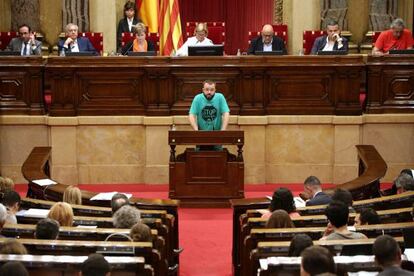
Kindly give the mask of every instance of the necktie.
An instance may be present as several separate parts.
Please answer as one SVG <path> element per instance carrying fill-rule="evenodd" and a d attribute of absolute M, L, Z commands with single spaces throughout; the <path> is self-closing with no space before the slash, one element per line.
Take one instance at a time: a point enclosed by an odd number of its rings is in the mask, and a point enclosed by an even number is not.
<path fill-rule="evenodd" d="M 27 47 L 28 43 L 25 42 L 24 45 L 23 54 L 24 56 L 27 55 Z"/>

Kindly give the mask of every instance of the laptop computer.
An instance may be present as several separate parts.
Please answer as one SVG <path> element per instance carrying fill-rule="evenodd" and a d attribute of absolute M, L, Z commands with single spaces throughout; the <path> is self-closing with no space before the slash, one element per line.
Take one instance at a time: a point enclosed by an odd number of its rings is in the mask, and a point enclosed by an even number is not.
<path fill-rule="evenodd" d="M 21 54 L 20 52 L 16 51 L 0 51 L 0 56 L 20 56 Z"/>
<path fill-rule="evenodd" d="M 317 55 L 347 55 L 348 53 L 347 51 L 339 50 L 334 50 L 332 51 L 318 51 Z"/>
<path fill-rule="evenodd" d="M 255 55 L 284 55 L 284 51 L 280 50 L 276 50 L 278 51 L 255 51 Z"/>
<path fill-rule="evenodd" d="M 404 54 L 402 55 L 413 54 L 414 56 L 414 49 L 405 49 L 403 50 L 391 50 L 390 49 L 389 54 L 399 54 L 397 55 Z"/>
<path fill-rule="evenodd" d="M 96 53 L 92 51 L 83 51 L 79 52 L 66 52 L 65 55 L 66 56 L 94 56 L 96 55 Z"/>
<path fill-rule="evenodd" d="M 223 56 L 223 45 L 210 45 L 208 46 L 189 46 L 188 49 L 188 55 L 191 56 Z"/>
<path fill-rule="evenodd" d="M 129 56 L 156 56 L 157 54 L 157 52 L 155 51 L 150 51 L 140 52 L 128 51 L 127 54 Z"/>

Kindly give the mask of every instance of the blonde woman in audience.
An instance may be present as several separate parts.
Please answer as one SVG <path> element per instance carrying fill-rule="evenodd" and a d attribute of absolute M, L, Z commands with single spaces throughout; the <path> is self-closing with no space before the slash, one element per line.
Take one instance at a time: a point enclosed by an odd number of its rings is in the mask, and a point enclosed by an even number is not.
<path fill-rule="evenodd" d="M 28 254 L 26 249 L 24 245 L 19 242 L 18 240 L 14 239 L 9 239 L 3 243 L 0 250 L 0 254 L 14 254 L 19 255 Z"/>
<path fill-rule="evenodd" d="M 293 228 L 295 227 L 288 213 L 284 210 L 278 209 L 280 210 L 275 210 L 271 215 L 269 219 L 266 224 L 266 228 Z"/>
<path fill-rule="evenodd" d="M 12 179 L 5 177 L 1 177 L 0 175 L 0 197 L 2 198 L 5 192 L 12 190 L 14 190 L 14 183 Z"/>
<path fill-rule="evenodd" d="M 81 192 L 79 188 L 73 185 L 67 187 L 63 195 L 63 202 L 65 202 L 71 204 L 81 205 L 82 203 L 82 197 Z"/>
<path fill-rule="evenodd" d="M 73 225 L 73 218 L 74 216 L 73 211 L 71 205 L 65 202 L 56 202 L 52 207 L 49 212 L 47 217 L 51 219 L 53 219 L 59 222 L 60 226 L 69 226 L 69 227 Z"/>
<path fill-rule="evenodd" d="M 134 242 L 151 242 L 152 240 L 152 236 L 150 227 L 143 223 L 139 222 L 138 222 L 131 228 L 130 232 L 130 236 Z"/>

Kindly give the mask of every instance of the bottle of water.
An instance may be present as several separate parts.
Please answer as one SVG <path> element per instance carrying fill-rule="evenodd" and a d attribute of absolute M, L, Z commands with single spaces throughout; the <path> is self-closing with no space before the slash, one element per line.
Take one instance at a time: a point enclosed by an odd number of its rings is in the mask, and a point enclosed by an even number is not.
<path fill-rule="evenodd" d="M 241 52 L 239 48 L 237 51 L 237 55 L 236 53 L 237 56 L 241 56 Z"/>
<path fill-rule="evenodd" d="M 170 131 L 176 131 L 176 125 L 174 124 L 172 124 L 170 129 L 172 130 Z"/>
<path fill-rule="evenodd" d="M 65 51 L 63 47 L 59 55 L 59 56 L 64 57 L 65 57 Z"/>

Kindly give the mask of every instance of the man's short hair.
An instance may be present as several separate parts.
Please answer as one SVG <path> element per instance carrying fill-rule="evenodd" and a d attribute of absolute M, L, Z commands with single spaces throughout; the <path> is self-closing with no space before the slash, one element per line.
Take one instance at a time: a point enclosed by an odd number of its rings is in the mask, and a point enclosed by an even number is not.
<path fill-rule="evenodd" d="M 73 23 L 68 23 L 65 27 L 65 32 L 67 33 L 72 26 L 76 27 L 78 30 L 79 32 L 79 28 L 78 25 L 77 25 Z"/>
<path fill-rule="evenodd" d="M 109 271 L 110 273 L 110 268 L 109 264 L 106 260 L 101 254 L 95 254 L 97 253 L 87 256 L 89 257 L 85 260 L 81 266 L 81 271 L 83 276 L 105 276 Z"/>
<path fill-rule="evenodd" d="M 320 180 L 315 176 L 310 176 L 306 178 L 304 182 L 304 185 L 316 186 L 320 186 L 321 184 Z"/>
<path fill-rule="evenodd" d="M 325 214 L 332 225 L 337 228 L 347 225 L 348 221 L 349 214 L 349 210 L 348 206 L 344 203 L 339 201 L 333 201 L 326 207 L 325 211 Z"/>
<path fill-rule="evenodd" d="M 129 205 L 129 200 L 128 198 L 125 194 L 121 193 L 115 193 L 111 200 L 111 204 L 112 212 L 113 214 L 123 206 L 125 205 Z"/>
<path fill-rule="evenodd" d="M 332 201 L 337 200 L 335 201 L 340 201 L 344 203 L 349 207 L 351 207 L 353 204 L 353 199 L 352 195 L 348 190 L 342 189 L 336 189 L 333 194 L 332 197 Z"/>
<path fill-rule="evenodd" d="M 35 234 L 35 238 L 38 239 L 54 240 L 57 239 L 59 232 L 59 227 L 60 227 L 59 223 L 55 220 L 47 218 L 46 218 L 39 220 L 36 226 Z"/>
<path fill-rule="evenodd" d="M 216 82 L 212 80 L 206 79 L 208 80 L 203 81 L 203 86 L 206 84 L 211 84 L 209 85 L 213 84 L 216 85 Z"/>
<path fill-rule="evenodd" d="M 150 242 L 154 239 L 152 237 L 151 228 L 147 225 L 143 223 L 139 222 L 138 222 L 131 228 L 130 232 L 130 236 L 134 242 Z"/>
<path fill-rule="evenodd" d="M 130 229 L 134 225 L 139 222 L 140 222 L 140 211 L 136 208 L 132 206 L 126 205 L 125 205 L 115 212 L 113 216 L 113 224 L 115 228 L 126 228 Z"/>
<path fill-rule="evenodd" d="M 401 254 L 401 252 L 398 244 L 396 240 L 392 237 L 388 235 L 382 235 L 378 237 L 377 237 L 373 245 L 372 249 L 376 259 L 377 263 L 383 267 L 390 266 L 396 264 L 398 261 L 398 254 Z"/>
<path fill-rule="evenodd" d="M 370 208 L 362 208 L 360 212 L 360 216 L 359 218 L 362 226 L 363 225 L 367 224 L 369 225 L 376 224 L 380 224 L 381 222 L 380 218 L 378 214 L 374 209 Z"/>
<path fill-rule="evenodd" d="M 334 26 L 339 25 L 337 20 L 333 19 L 328 19 L 330 20 L 327 20 L 326 26 Z"/>
<path fill-rule="evenodd" d="M 16 204 L 14 203 L 19 203 L 20 205 L 21 199 L 20 194 L 13 190 L 9 190 L 11 191 L 6 191 L 3 197 L 3 201 L 2 202 L 4 206 L 9 207 L 11 207 Z"/>
<path fill-rule="evenodd" d="M 405 28 L 405 24 L 403 19 L 399 18 L 397 18 L 393 20 L 390 27 L 392 28 L 396 27 L 400 27 Z"/>
<path fill-rule="evenodd" d="M 313 245 L 313 242 L 310 236 L 306 234 L 296 234 L 292 239 L 289 248 L 288 256 L 291 257 L 295 257 L 300 256 L 304 249 L 305 249 Z"/>
<path fill-rule="evenodd" d="M 397 188 L 401 188 L 405 191 L 410 191 L 414 190 L 414 179 L 410 175 L 403 173 L 404 174 L 400 174 L 395 181 L 395 184 Z"/>
<path fill-rule="evenodd" d="M 29 274 L 27 270 L 22 263 L 15 261 L 9 261 L 2 265 L 0 269 L 0 276 L 7 276 L 11 275 L 16 276 L 28 276 Z"/>
<path fill-rule="evenodd" d="M 27 27 L 30 34 L 31 30 L 31 27 L 29 25 L 25 24 L 20 24 L 22 25 L 18 26 L 18 30 L 19 30 L 24 27 Z"/>
<path fill-rule="evenodd" d="M 311 275 L 316 275 L 328 272 L 335 273 L 335 265 L 334 260 L 329 250 L 323 247 L 319 246 L 312 246 L 305 249 L 301 254 L 302 258 L 301 265 L 304 270 Z"/>

